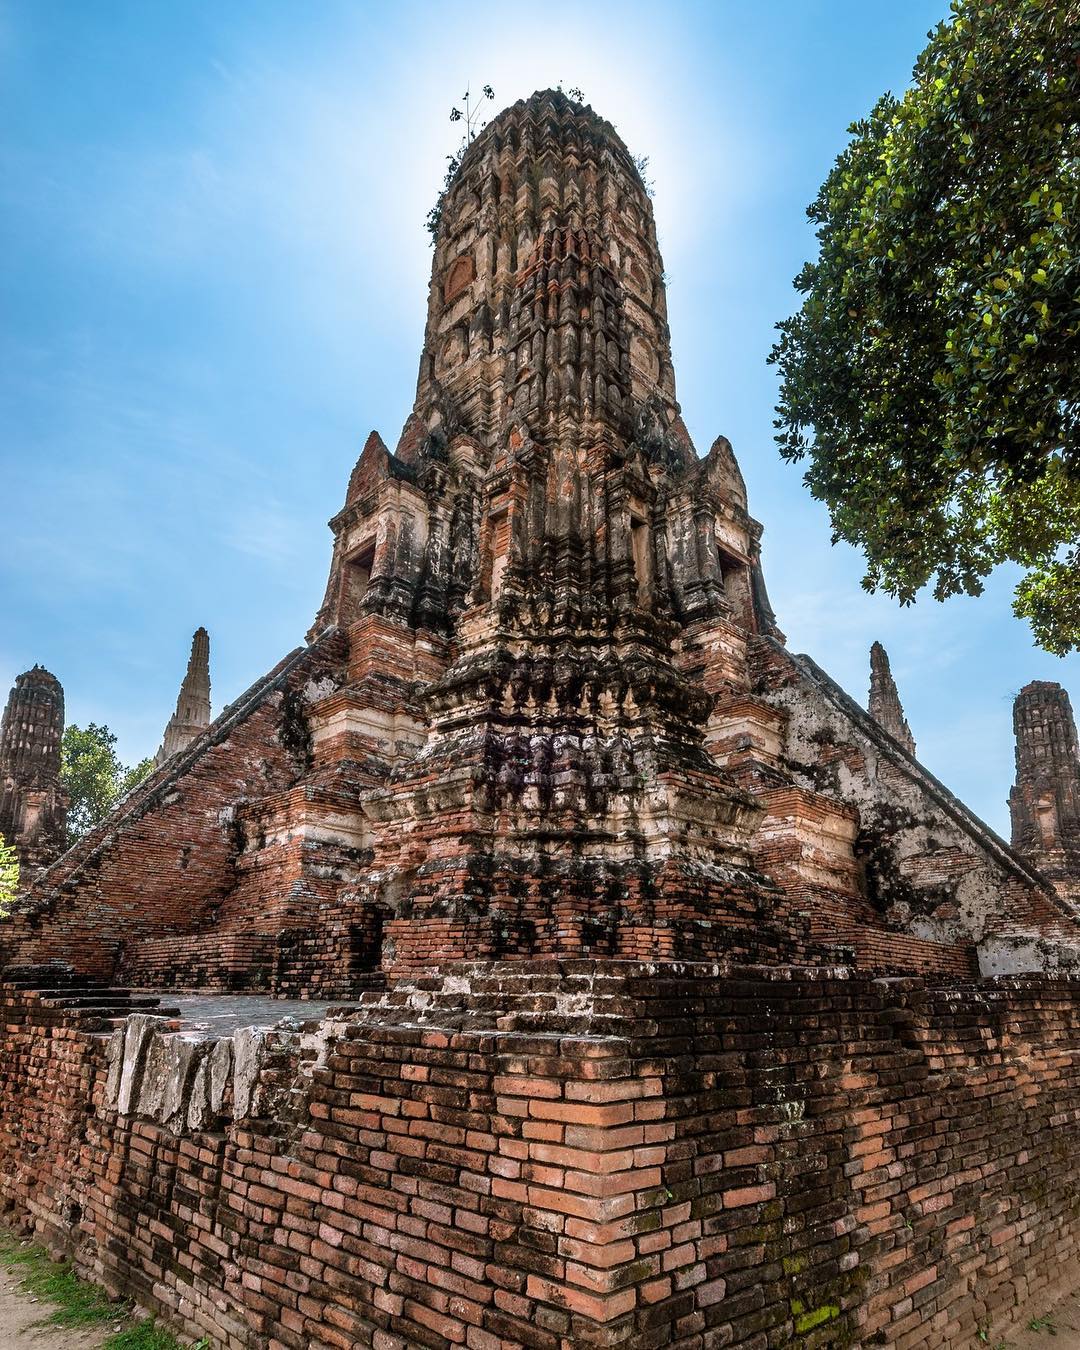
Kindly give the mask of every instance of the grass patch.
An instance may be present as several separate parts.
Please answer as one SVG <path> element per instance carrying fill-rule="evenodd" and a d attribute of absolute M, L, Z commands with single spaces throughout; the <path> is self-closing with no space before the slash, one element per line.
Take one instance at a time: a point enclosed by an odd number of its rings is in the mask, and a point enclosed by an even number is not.
<path fill-rule="evenodd" d="M 55 1306 L 42 1317 L 40 1324 L 71 1328 L 100 1325 L 126 1317 L 131 1305 L 112 1302 L 102 1290 L 77 1276 L 68 1262 L 53 1262 L 45 1249 L 38 1245 L 21 1243 L 5 1233 L 0 1238 L 0 1263 L 19 1277 L 19 1289 L 34 1297 Z"/>
<path fill-rule="evenodd" d="M 111 1301 L 104 1290 L 77 1276 L 69 1262 L 54 1262 L 42 1246 L 20 1241 L 10 1234 L 0 1231 L 0 1266 L 19 1276 L 18 1288 L 23 1292 L 53 1306 L 51 1311 L 46 1311 L 37 1325 L 76 1328 L 98 1326 L 130 1320 L 132 1303 Z M 103 1341 L 102 1350 L 183 1350 L 183 1344 L 170 1332 L 156 1325 L 154 1318 L 129 1324 Z M 210 1340 L 204 1338 L 190 1346 L 188 1350 L 209 1350 Z"/>

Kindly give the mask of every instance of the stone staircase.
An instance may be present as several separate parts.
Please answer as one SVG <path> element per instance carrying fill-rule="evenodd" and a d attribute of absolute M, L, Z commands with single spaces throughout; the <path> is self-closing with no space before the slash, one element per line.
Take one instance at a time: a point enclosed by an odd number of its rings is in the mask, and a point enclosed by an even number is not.
<path fill-rule="evenodd" d="M 180 1016 L 178 1007 L 163 1006 L 161 999 L 155 996 L 95 981 L 94 977 L 77 973 L 69 966 L 59 963 L 34 966 L 9 966 L 0 971 L 0 982 L 23 994 L 35 995 L 44 1007 L 54 1009 L 58 1015 L 74 1017 L 80 1030 L 91 1032 L 108 1032 L 122 1024 L 131 1013 L 140 1012 L 166 1018 Z"/>

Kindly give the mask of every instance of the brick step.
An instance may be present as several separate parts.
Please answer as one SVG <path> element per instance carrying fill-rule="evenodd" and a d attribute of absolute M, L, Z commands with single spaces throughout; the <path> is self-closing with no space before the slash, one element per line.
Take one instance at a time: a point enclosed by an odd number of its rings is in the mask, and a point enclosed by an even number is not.
<path fill-rule="evenodd" d="M 152 1015 L 164 1015 L 159 1012 L 159 1004 L 155 1001 L 140 1003 L 128 1003 L 124 1001 L 79 1002 L 60 1000 L 44 1000 L 45 1006 L 64 1014 L 73 1014 L 83 1018 L 96 1016 L 103 1017 L 127 1017 L 134 1013 L 144 1013 Z"/>
<path fill-rule="evenodd" d="M 139 1002 L 145 1003 L 149 997 L 150 1002 L 158 1001 L 152 996 L 133 996 L 123 992 L 114 993 L 96 991 L 64 990 L 62 991 L 47 991 L 42 994 L 43 1000 L 51 1005 L 78 1006 L 127 1005 Z"/>
<path fill-rule="evenodd" d="M 388 982 L 386 972 L 379 970 L 353 976 L 350 981 L 357 990 L 381 989 L 386 988 Z"/>
<path fill-rule="evenodd" d="M 54 971 L 47 968 L 18 968 L 1 973 L 3 982 L 17 989 L 36 991 L 77 987 L 86 988 L 91 987 L 93 982 L 85 976 L 62 970 Z"/>
<path fill-rule="evenodd" d="M 89 1013 L 82 1020 L 83 1029 L 102 1030 L 114 1030 L 125 1025 L 132 1010 L 108 1011 L 95 1018 Z M 166 1020 L 172 1019 L 177 1020 L 181 1018 L 181 1010 L 177 1007 L 154 1008 L 153 1015 Z M 161 1030 L 168 1030 L 171 1028 L 161 1028 Z"/>
<path fill-rule="evenodd" d="M 84 990 L 77 989 L 41 991 L 43 1000 L 51 1005 L 62 1004 L 66 1006 L 89 1006 L 109 1004 L 128 1004 L 134 1002 L 130 990 L 92 989 Z"/>

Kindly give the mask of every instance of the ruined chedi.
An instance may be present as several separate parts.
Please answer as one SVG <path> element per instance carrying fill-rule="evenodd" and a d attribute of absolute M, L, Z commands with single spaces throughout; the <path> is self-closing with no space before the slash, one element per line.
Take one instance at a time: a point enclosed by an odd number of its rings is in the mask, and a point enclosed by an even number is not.
<path fill-rule="evenodd" d="M 731 941 L 753 952 L 790 948 L 759 891 L 748 844 L 761 810 L 705 748 L 710 698 L 678 660 L 676 639 L 690 651 L 696 632 L 717 631 L 714 665 L 742 660 L 748 634 L 772 624 L 758 568 L 759 527 L 746 513 L 742 483 L 726 441 L 701 462 L 678 413 L 659 251 L 650 203 L 631 159 L 611 128 L 555 94 L 509 109 L 470 150 L 442 205 L 415 404 L 394 455 L 373 435 L 354 473 L 343 512 L 334 519 L 334 561 L 313 636 L 330 627 L 370 633 L 337 725 L 376 720 L 382 746 L 397 746 L 385 776 L 365 793 L 365 814 L 377 824 L 374 867 L 405 894 L 419 955 L 575 950 L 645 956 L 707 954 L 717 935 L 709 916 L 725 912 Z M 368 675 L 366 646 L 392 632 L 415 666 Z M 393 719 L 373 709 L 374 680 L 395 690 Z M 427 685 L 419 704 L 407 682 L 421 672 Z"/>
<path fill-rule="evenodd" d="M 905 716 L 895 681 L 892 675 L 888 654 L 880 642 L 874 641 L 870 653 L 871 678 L 868 705 L 868 711 L 877 723 L 886 731 L 913 757 L 916 752 L 915 741 Z"/>
<path fill-rule="evenodd" d="M 155 755 L 154 764 L 159 766 L 172 755 L 186 748 L 211 722 L 209 658 L 209 637 L 206 629 L 200 626 L 194 634 L 187 669 L 179 693 L 175 710 L 166 726 L 162 743 Z"/>
<path fill-rule="evenodd" d="M 23 960 L 62 959 L 130 984 L 246 988 L 331 996 L 451 960 L 508 958 L 740 959 L 779 964 L 847 961 L 868 969 L 959 974 L 1032 962 L 1069 966 L 1080 952 L 1080 929 L 1048 879 L 984 825 L 918 763 L 883 652 L 876 657 L 871 717 L 811 660 L 787 650 L 761 576 L 761 537 L 732 448 L 722 436 L 699 458 L 679 412 L 652 202 L 628 151 L 608 122 L 553 90 L 506 108 L 470 145 L 440 204 L 415 402 L 393 451 L 372 431 L 335 517 L 329 582 L 306 646 L 290 654 L 124 799 L 115 816 L 44 875 L 0 940 Z M 197 639 L 175 723 L 200 731 L 209 712 L 205 633 Z"/>
<path fill-rule="evenodd" d="M 18 676 L 10 693 L 0 726 L 0 836 L 15 845 L 24 875 L 50 864 L 65 848 L 68 798 L 60 780 L 61 744 L 64 726 L 64 698 L 62 686 L 55 676 L 38 665 Z"/>
<path fill-rule="evenodd" d="M 1009 797 L 1013 845 L 1051 879 L 1062 894 L 1080 902 L 1080 756 L 1076 726 L 1068 694 L 1057 682 L 1035 681 L 1025 686 L 1016 697 L 1013 714 L 1015 737 L 1016 780 Z"/>

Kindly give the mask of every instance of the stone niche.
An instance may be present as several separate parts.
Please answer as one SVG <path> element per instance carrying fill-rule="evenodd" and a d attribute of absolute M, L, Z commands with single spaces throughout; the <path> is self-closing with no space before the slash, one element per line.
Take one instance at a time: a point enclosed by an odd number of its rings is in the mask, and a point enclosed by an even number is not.
<path fill-rule="evenodd" d="M 447 272 L 443 287 L 443 297 L 445 303 L 450 304 L 469 288 L 476 276 L 476 268 L 474 258 L 470 253 L 459 257 L 452 263 Z"/>

